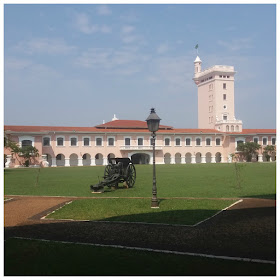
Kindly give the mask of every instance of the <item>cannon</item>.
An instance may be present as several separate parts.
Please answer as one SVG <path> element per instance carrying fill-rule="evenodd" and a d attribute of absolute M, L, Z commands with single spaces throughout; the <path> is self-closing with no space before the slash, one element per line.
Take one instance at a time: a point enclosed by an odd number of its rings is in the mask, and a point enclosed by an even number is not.
<path fill-rule="evenodd" d="M 134 186 L 136 179 L 136 170 L 133 164 L 129 158 L 109 158 L 109 162 L 104 171 L 104 177 L 103 175 L 104 180 L 95 185 L 91 185 L 90 188 L 93 192 L 104 192 L 104 187 L 106 186 L 110 188 L 112 187 L 114 188 L 118 188 L 118 184 L 123 182 L 126 187 L 131 188 Z"/>

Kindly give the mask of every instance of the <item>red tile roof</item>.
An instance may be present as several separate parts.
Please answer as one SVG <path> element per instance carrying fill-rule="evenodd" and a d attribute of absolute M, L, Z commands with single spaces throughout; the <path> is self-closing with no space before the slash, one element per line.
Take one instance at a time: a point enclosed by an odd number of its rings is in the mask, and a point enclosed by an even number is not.
<path fill-rule="evenodd" d="M 105 123 L 106 124 L 97 125 L 96 128 L 105 128 L 122 129 L 126 128 L 137 129 L 147 129 L 147 124 L 145 121 L 133 120 L 116 120 Z M 159 129 L 172 129 L 172 127 L 170 126 L 160 125 Z"/>
<path fill-rule="evenodd" d="M 276 134 L 276 129 L 243 129 L 242 132 L 227 132 L 227 134 Z"/>
<path fill-rule="evenodd" d="M 5 131 L 22 132 L 49 132 L 53 131 L 58 132 L 75 132 L 75 131 L 79 132 L 83 132 L 83 131 L 87 132 L 94 131 L 98 131 L 97 128 L 93 127 L 74 127 L 54 126 L 21 126 L 9 125 L 5 125 L 4 128 Z"/>
<path fill-rule="evenodd" d="M 34 133 L 63 132 L 83 132 L 87 133 L 90 132 L 103 133 L 101 132 L 114 133 L 126 132 L 128 133 L 149 132 L 146 122 L 140 121 L 124 121 L 116 120 L 99 126 L 93 127 L 76 127 L 54 126 L 25 126 L 5 125 L 4 128 L 5 131 L 18 132 Z M 157 133 L 164 133 L 169 134 L 173 133 L 182 134 L 188 133 L 193 134 L 221 134 L 225 133 L 217 130 L 211 129 L 175 129 L 170 126 L 166 126 L 162 125 Z M 242 132 L 227 132 L 226 134 L 232 135 L 232 134 L 236 135 L 261 134 L 276 134 L 276 129 L 243 129 Z M 115 123 L 114 125 L 111 123 Z"/>

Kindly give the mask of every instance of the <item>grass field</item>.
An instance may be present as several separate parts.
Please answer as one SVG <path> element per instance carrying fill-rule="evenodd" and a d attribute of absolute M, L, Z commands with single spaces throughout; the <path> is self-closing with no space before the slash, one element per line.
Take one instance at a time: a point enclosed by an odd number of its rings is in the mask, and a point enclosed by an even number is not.
<path fill-rule="evenodd" d="M 201 276 L 222 275 L 238 276 L 255 275 L 275 275 L 276 271 L 275 265 L 271 264 L 253 263 L 229 260 L 213 259 L 202 257 L 169 254 L 123 249 L 91 246 L 74 244 L 66 244 L 54 242 L 47 242 L 30 240 L 10 239 L 5 242 L 5 250 L 4 255 L 5 259 L 4 270 L 4 276 L 41 276 L 80 276 L 84 275 L 97 276 L 150 276 L 157 275 L 170 276 L 174 275 L 178 276 L 191 275 Z"/>
<path fill-rule="evenodd" d="M 111 221 L 134 222 L 157 223 L 174 224 L 189 225 L 193 225 L 214 215 L 222 209 L 232 204 L 236 200 L 190 200 L 168 199 L 160 201 L 160 208 L 156 209 L 151 209 L 151 203 L 150 199 L 117 199 L 96 199 L 76 200 L 51 214 L 46 218 L 59 219 L 90 220 L 99 221 Z"/>
<path fill-rule="evenodd" d="M 245 197 L 268 198 L 275 198 L 276 190 L 276 163 L 247 163 L 242 170 L 242 187 L 237 189 L 234 164 L 197 164 L 175 165 L 156 165 L 158 197 L 181 197 L 220 198 Z M 137 178 L 135 186 L 130 189 L 123 189 L 113 190 L 106 188 L 104 194 L 92 194 L 90 190 L 90 185 L 98 183 L 98 177 L 102 180 L 104 170 L 104 166 L 84 167 L 38 168 L 28 168 L 6 169 L 4 174 L 5 186 L 5 195 L 41 195 L 52 196 L 115 197 L 151 197 L 152 185 L 152 166 L 148 165 L 136 165 Z"/>

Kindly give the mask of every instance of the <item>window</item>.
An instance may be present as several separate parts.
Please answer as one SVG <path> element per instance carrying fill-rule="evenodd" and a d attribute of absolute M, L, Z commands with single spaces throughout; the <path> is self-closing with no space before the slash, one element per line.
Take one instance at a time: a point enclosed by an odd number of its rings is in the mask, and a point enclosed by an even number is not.
<path fill-rule="evenodd" d="M 254 137 L 253 140 L 253 142 L 258 144 L 259 139 L 256 137 Z"/>
<path fill-rule="evenodd" d="M 181 139 L 180 138 L 176 138 L 175 140 L 175 144 L 176 146 L 180 146 L 181 144 Z"/>
<path fill-rule="evenodd" d="M 62 154 L 58 154 L 56 157 L 56 160 L 62 160 Z"/>
<path fill-rule="evenodd" d="M 236 129 L 237 133 L 239 130 L 239 126 L 237 124 Z"/>
<path fill-rule="evenodd" d="M 262 141 L 263 139 L 263 145 L 267 145 L 267 138 L 265 137 L 263 137 Z"/>
<path fill-rule="evenodd" d="M 220 146 L 221 144 L 221 139 L 220 138 L 216 138 L 216 146 Z"/>
<path fill-rule="evenodd" d="M 190 138 L 186 138 L 185 142 L 186 140 L 186 146 L 190 146 L 191 144 L 191 139 Z"/>
<path fill-rule="evenodd" d="M 138 146 L 143 146 L 143 140 L 145 139 L 141 138 L 138 138 Z"/>
<path fill-rule="evenodd" d="M 165 138 L 164 142 L 165 140 L 165 146 L 170 146 L 170 138 Z"/>
<path fill-rule="evenodd" d="M 89 138 L 84 138 L 83 141 L 83 145 L 85 146 L 89 146 L 90 140 Z"/>
<path fill-rule="evenodd" d="M 211 144 L 211 139 L 210 138 L 206 138 L 206 146 L 210 146 Z"/>
<path fill-rule="evenodd" d="M 222 75 L 219 75 L 220 78 L 222 78 Z"/>
<path fill-rule="evenodd" d="M 102 146 L 102 138 L 101 137 L 97 137 L 96 140 L 96 146 Z"/>
<path fill-rule="evenodd" d="M 223 100 L 226 100 L 226 94 L 223 94 Z"/>
<path fill-rule="evenodd" d="M 70 137 L 70 145 L 73 146 L 77 146 L 77 138 L 76 137 L 72 137 L 71 139 Z"/>
<path fill-rule="evenodd" d="M 57 146 L 64 146 L 64 138 L 62 137 L 58 137 L 57 140 Z"/>
<path fill-rule="evenodd" d="M 223 83 L 223 89 L 226 89 L 226 83 Z"/>
<path fill-rule="evenodd" d="M 50 146 L 50 138 L 48 137 L 44 137 L 43 140 L 43 146 Z"/>
<path fill-rule="evenodd" d="M 229 126 L 227 124 L 226 129 L 227 133 L 229 130 Z"/>
<path fill-rule="evenodd" d="M 227 121 L 225 120 L 227 120 L 227 115 L 223 115 L 223 120 Z"/>
<path fill-rule="evenodd" d="M 237 143 L 237 147 L 240 143 L 241 144 L 245 142 L 242 140 L 238 140 Z"/>
<path fill-rule="evenodd" d="M 276 143 L 276 138 L 272 138 L 271 142 L 272 140 L 272 145 L 275 145 Z"/>
<path fill-rule="evenodd" d="M 126 137 L 128 138 L 125 138 L 125 146 L 130 146 L 130 138 Z"/>
<path fill-rule="evenodd" d="M 223 107 L 226 111 L 227 107 L 226 104 L 225 106 L 224 104 Z"/>
<path fill-rule="evenodd" d="M 108 137 L 108 146 L 114 146 L 114 138 L 110 137 L 109 139 Z"/>
<path fill-rule="evenodd" d="M 196 138 L 196 146 L 201 146 L 201 139 L 200 138 Z"/>
<path fill-rule="evenodd" d="M 23 140 L 22 143 L 22 147 L 32 146 L 32 141 L 30 140 Z"/>
<path fill-rule="evenodd" d="M 234 126 L 232 124 L 231 129 L 231 131 L 234 132 Z"/>

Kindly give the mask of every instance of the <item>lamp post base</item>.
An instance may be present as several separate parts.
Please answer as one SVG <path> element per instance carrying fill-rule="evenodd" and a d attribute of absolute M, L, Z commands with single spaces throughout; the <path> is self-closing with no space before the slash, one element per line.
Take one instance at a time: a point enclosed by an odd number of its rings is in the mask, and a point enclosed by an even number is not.
<path fill-rule="evenodd" d="M 157 200 L 153 201 L 155 200 L 152 200 L 151 207 L 152 208 L 159 208 L 159 204 Z"/>

